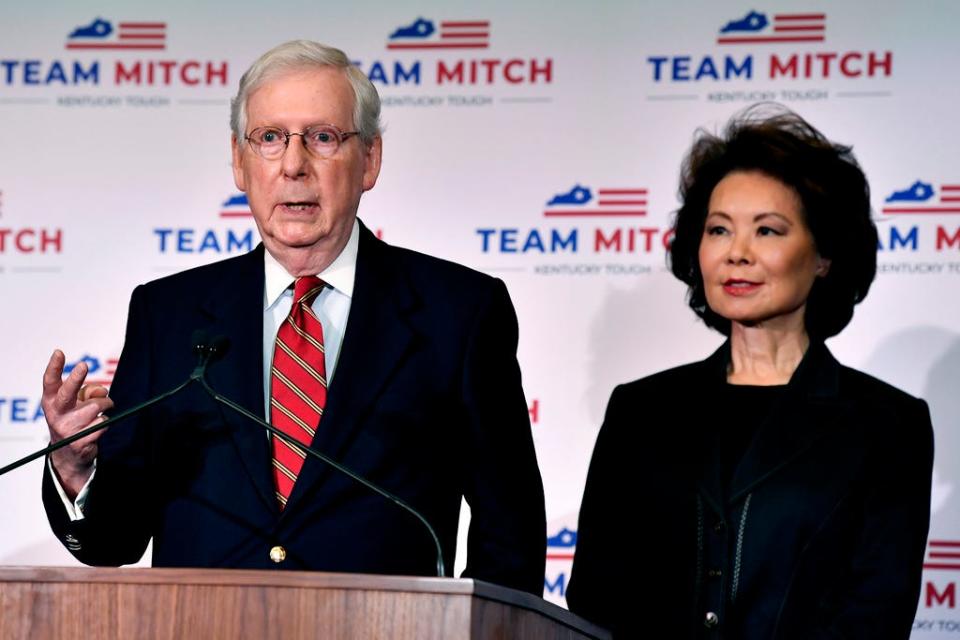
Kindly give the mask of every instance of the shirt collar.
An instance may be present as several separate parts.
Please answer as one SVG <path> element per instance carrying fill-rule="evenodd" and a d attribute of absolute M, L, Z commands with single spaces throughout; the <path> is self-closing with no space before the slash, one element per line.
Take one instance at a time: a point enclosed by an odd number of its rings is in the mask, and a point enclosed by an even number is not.
<path fill-rule="evenodd" d="M 349 239 L 343 250 L 329 266 L 317 275 L 327 284 L 351 299 L 354 287 L 359 239 L 359 222 L 355 219 Z M 265 289 L 264 310 L 271 309 L 290 286 L 293 278 L 277 260 L 269 252 L 264 250 Z"/>

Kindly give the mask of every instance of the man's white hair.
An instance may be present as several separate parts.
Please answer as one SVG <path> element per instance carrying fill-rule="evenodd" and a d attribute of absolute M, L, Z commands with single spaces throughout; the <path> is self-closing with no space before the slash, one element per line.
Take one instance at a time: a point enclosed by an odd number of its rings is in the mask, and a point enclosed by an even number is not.
<path fill-rule="evenodd" d="M 316 42 L 305 40 L 293 40 L 271 49 L 254 62 L 241 78 L 237 94 L 231 101 L 231 128 L 239 144 L 245 144 L 247 121 L 247 101 L 251 93 L 271 79 L 286 72 L 319 67 L 342 68 L 354 92 L 353 126 L 367 145 L 382 133 L 380 118 L 381 103 L 377 90 L 365 74 L 353 65 L 343 51 Z"/>

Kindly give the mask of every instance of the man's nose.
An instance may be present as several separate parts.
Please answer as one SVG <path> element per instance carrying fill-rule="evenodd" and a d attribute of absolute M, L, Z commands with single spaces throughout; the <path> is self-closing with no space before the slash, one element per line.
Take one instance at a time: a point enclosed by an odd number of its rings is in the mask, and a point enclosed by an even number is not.
<path fill-rule="evenodd" d="M 292 178 L 297 178 L 305 175 L 309 162 L 309 153 L 304 145 L 303 134 L 299 133 L 289 134 L 288 141 L 281 160 L 281 167 L 285 176 Z"/>

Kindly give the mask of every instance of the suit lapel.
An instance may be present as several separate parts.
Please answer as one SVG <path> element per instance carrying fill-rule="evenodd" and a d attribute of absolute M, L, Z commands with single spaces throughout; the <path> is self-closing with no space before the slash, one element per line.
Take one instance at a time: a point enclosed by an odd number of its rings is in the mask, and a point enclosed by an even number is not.
<path fill-rule="evenodd" d="M 312 446 L 339 461 L 343 460 L 346 449 L 413 341 L 415 334 L 409 325 L 408 316 L 416 301 L 409 285 L 397 271 L 397 264 L 389 264 L 386 254 L 390 250 L 361 224 L 354 291 L 345 334 L 336 370 L 328 392 L 327 404 Z M 299 475 L 285 510 L 289 511 L 317 485 L 329 467 L 309 457 Z"/>
<path fill-rule="evenodd" d="M 822 342 L 812 342 L 781 398 L 751 443 L 737 467 L 731 485 L 728 502 L 733 504 L 771 476 L 811 448 L 825 435 L 838 428 L 843 414 L 843 404 L 839 398 L 839 365 Z"/>
<path fill-rule="evenodd" d="M 701 396 L 698 401 L 686 403 L 687 423 L 693 425 L 694 453 L 696 459 L 694 468 L 699 469 L 698 485 L 700 493 L 710 508 L 717 514 L 723 514 L 723 481 L 718 457 L 714 450 L 716 422 L 715 412 L 725 410 L 722 406 L 721 390 L 726 378 L 726 371 L 730 356 L 728 340 L 708 358 L 697 365 L 697 370 L 691 385 Z"/>
<path fill-rule="evenodd" d="M 236 402 L 254 414 L 263 417 L 264 413 L 262 352 L 263 324 L 264 271 L 263 246 L 259 245 L 253 251 L 237 259 L 237 268 L 229 282 L 218 283 L 204 302 L 202 309 L 211 319 L 210 335 L 214 336 L 222 334 L 228 339 L 229 343 L 223 359 L 210 367 L 206 378 L 213 389 Z M 232 438 L 251 480 L 268 509 L 278 512 L 270 466 L 269 442 L 262 429 L 244 417 L 222 406 L 221 413 L 225 422 L 229 425 Z"/>

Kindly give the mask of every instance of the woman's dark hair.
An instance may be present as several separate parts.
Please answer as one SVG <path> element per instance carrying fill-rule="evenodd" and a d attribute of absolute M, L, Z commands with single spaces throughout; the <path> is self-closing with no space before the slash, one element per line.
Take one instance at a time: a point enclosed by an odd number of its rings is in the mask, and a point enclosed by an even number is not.
<path fill-rule="evenodd" d="M 852 147 L 833 143 L 800 116 L 779 105 L 761 104 L 747 109 L 731 119 L 722 138 L 701 129 L 682 166 L 679 193 L 682 205 L 676 213 L 673 228 L 674 235 L 668 258 L 673 274 L 689 286 L 688 304 L 709 326 L 729 336 L 730 321 L 713 312 L 707 304 L 698 255 L 710 198 L 715 186 L 728 174 L 735 171 L 757 171 L 778 180 L 795 191 L 801 201 L 803 214 L 820 256 L 831 261 L 828 273 L 816 279 L 806 304 L 805 327 L 812 338 L 823 340 L 840 332 L 852 318 L 854 306 L 865 298 L 876 272 L 878 234 L 871 217 L 869 185 L 852 152 Z"/>

